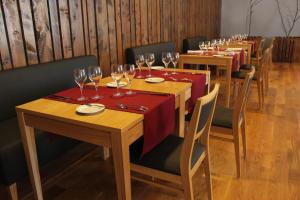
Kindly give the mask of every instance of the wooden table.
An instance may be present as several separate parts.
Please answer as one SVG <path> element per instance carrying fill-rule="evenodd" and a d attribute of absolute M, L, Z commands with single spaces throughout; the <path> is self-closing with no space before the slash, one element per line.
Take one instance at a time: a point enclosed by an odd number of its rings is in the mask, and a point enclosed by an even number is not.
<path fill-rule="evenodd" d="M 118 199 L 131 199 L 130 163 L 129 158 L 129 146 L 143 134 L 143 115 L 138 114 L 107 109 L 100 114 L 91 116 L 82 116 L 75 113 L 75 108 L 79 105 L 45 99 L 39 99 L 16 107 L 20 130 L 25 153 L 34 194 L 37 199 L 41 200 L 43 197 L 38 163 L 36 149 L 34 133 L 34 128 L 90 143 L 110 148 L 112 149 L 118 195 Z M 135 87 L 143 87 L 144 90 L 170 93 L 176 95 L 176 106 L 182 109 L 186 107 L 183 104 L 190 94 L 191 83 L 179 82 L 165 82 L 161 84 L 149 84 L 142 81 L 144 80 L 135 80 Z"/>
<path fill-rule="evenodd" d="M 184 68 L 184 64 L 198 64 L 211 65 L 215 65 L 219 67 L 221 67 L 226 70 L 226 78 L 225 82 L 226 86 L 226 91 L 225 95 L 226 101 L 226 107 L 229 107 L 230 99 L 231 80 L 232 64 L 233 58 L 230 56 L 225 56 L 219 57 L 211 56 L 196 54 L 182 54 L 180 55 L 179 64 L 179 68 L 182 69 Z"/>
<path fill-rule="evenodd" d="M 231 43 L 225 47 L 232 48 L 241 48 L 245 50 L 246 52 L 247 50 L 247 64 L 250 64 L 251 62 L 252 45 L 252 44 L 245 42 L 233 42 Z"/>

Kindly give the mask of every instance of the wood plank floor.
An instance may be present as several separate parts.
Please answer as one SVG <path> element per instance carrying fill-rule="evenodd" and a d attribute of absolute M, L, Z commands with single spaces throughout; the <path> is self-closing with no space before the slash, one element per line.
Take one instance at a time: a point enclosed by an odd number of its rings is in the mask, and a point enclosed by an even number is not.
<path fill-rule="evenodd" d="M 270 86 L 263 111 L 258 111 L 257 96 L 257 91 L 255 86 L 253 87 L 247 113 L 248 155 L 247 159 L 242 161 L 242 175 L 240 179 L 236 178 L 233 144 L 214 140 L 211 140 L 211 159 L 213 179 L 213 192 L 215 200 L 233 200 L 237 199 L 246 200 L 290 200 L 296 200 L 300 199 L 300 64 L 274 64 L 270 72 Z M 60 178 L 56 182 L 46 189 L 44 189 L 45 199 L 54 199 L 58 200 L 75 199 L 93 200 L 94 199 L 116 199 L 116 194 L 114 176 L 112 165 L 112 160 L 101 161 L 97 154 L 93 154 Z M 135 181 L 133 181 L 132 186 L 133 199 L 154 200 L 174 200 L 183 199 L 182 195 Z M 199 170 L 194 178 L 195 197 L 199 200 L 207 199 L 204 175 L 202 170 Z M 21 195 L 26 194 L 25 189 L 30 183 L 24 184 L 24 188 L 20 187 Z M 0 200 L 2 194 L 7 197 L 0 188 Z M 28 199 L 33 199 L 30 195 Z"/>

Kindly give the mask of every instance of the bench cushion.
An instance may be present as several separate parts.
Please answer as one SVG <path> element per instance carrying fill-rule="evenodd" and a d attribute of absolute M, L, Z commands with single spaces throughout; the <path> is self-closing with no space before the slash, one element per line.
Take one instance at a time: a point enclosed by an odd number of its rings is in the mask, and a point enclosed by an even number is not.
<path fill-rule="evenodd" d="M 18 123 L 17 122 L 17 118 L 13 118 L 0 122 L 0 127 L 0 180 L 3 184 L 8 185 L 20 180 L 27 175 L 28 171 L 23 148 L 19 131 Z M 53 160 L 63 152 L 64 152 L 80 143 L 75 140 L 68 139 L 64 137 L 56 136 L 55 138 L 51 137 L 39 130 L 35 130 L 35 134 L 39 164 L 41 166 L 45 165 L 49 161 Z"/>
<path fill-rule="evenodd" d="M 150 53 L 154 53 L 155 55 L 155 64 L 154 62 L 153 66 L 159 65 L 157 66 L 161 66 L 163 65 L 162 58 L 162 53 L 165 52 L 174 52 L 176 51 L 174 43 L 170 42 L 166 42 L 168 43 L 160 43 L 135 47 L 130 48 L 126 49 L 126 62 L 129 64 L 135 64 L 135 60 L 137 55 L 141 54 Z"/>
<path fill-rule="evenodd" d="M 73 71 L 75 68 L 84 67 L 91 65 L 97 65 L 97 59 L 93 56 L 86 56 L 84 57 L 80 57 L 69 59 L 57 61 L 49 63 L 39 64 L 12 70 L 4 71 L 0 73 L 0 92 L 1 96 L 0 101 L 0 121 L 8 119 L 14 117 L 16 114 L 15 110 L 15 106 L 28 102 L 59 91 L 65 89 L 75 86 L 75 83 L 73 77 Z"/>
<path fill-rule="evenodd" d="M 208 40 L 207 39 L 206 36 L 199 36 L 197 37 L 187 38 L 183 40 L 183 53 L 187 53 L 188 50 L 198 50 L 199 48 L 199 44 L 200 42 L 204 42 Z"/>

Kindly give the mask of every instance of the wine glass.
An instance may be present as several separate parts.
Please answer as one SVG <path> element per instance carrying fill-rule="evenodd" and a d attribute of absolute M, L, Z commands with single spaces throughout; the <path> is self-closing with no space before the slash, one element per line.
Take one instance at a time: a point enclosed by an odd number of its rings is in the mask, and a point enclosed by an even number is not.
<path fill-rule="evenodd" d="M 152 77 L 151 72 L 151 67 L 155 61 L 155 57 L 154 53 L 147 53 L 145 56 L 145 61 L 148 67 L 149 70 L 149 74 L 145 77 Z"/>
<path fill-rule="evenodd" d="M 177 52 L 173 52 L 171 57 L 171 61 L 173 65 L 174 69 L 176 69 L 177 64 L 179 60 L 179 53 Z M 172 73 L 173 74 L 177 74 L 174 70 Z"/>
<path fill-rule="evenodd" d="M 139 75 L 135 78 L 144 78 L 141 73 L 141 68 L 144 64 L 145 62 L 144 55 L 140 54 L 142 55 L 137 55 L 136 58 L 136 64 L 139 70 Z"/>
<path fill-rule="evenodd" d="M 96 94 L 92 99 L 96 100 L 104 98 L 102 97 L 104 96 L 99 96 L 98 89 L 100 81 L 102 77 L 102 71 L 100 67 L 101 66 L 90 66 L 88 69 L 88 76 L 91 82 L 94 84 L 95 88 Z"/>
<path fill-rule="evenodd" d="M 129 87 L 129 91 L 128 91 L 124 94 L 128 95 L 132 95 L 136 93 L 131 90 L 132 82 L 136 73 L 136 69 L 134 65 L 132 64 L 125 64 L 124 67 L 124 75 L 127 81 L 128 81 Z"/>
<path fill-rule="evenodd" d="M 77 99 L 79 101 L 83 101 L 87 99 L 83 96 L 83 88 L 85 81 L 86 83 L 87 77 L 85 70 L 82 68 L 78 68 L 80 69 L 75 69 L 73 75 L 74 75 L 74 79 L 76 83 L 79 87 L 80 88 L 80 92 L 81 96 Z"/>
<path fill-rule="evenodd" d="M 113 97 L 120 97 L 124 95 L 120 91 L 119 93 L 119 88 L 120 82 L 124 74 L 124 70 L 122 65 L 118 65 L 118 64 L 116 65 L 112 65 L 111 68 L 111 75 L 112 79 L 116 82 L 117 86 L 117 91 L 114 95 L 113 93 Z"/>
<path fill-rule="evenodd" d="M 171 53 L 169 52 L 163 52 L 162 55 L 162 61 L 164 64 L 166 69 L 167 67 L 168 69 L 168 66 L 171 61 Z M 167 71 L 162 75 L 169 75 L 168 71 Z"/>

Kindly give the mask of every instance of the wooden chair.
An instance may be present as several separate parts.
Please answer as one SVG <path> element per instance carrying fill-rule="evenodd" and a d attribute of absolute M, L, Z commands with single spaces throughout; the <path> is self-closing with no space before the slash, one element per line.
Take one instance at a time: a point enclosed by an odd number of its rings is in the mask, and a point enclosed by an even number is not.
<path fill-rule="evenodd" d="M 265 67 L 264 79 L 265 91 L 266 92 L 268 92 L 269 86 L 269 67 L 272 66 L 273 52 L 273 50 L 275 38 L 273 37 L 271 40 L 271 41 L 267 49 L 269 48 L 269 54 L 267 64 Z"/>
<path fill-rule="evenodd" d="M 240 147 L 239 143 L 240 133 L 242 134 L 243 148 L 243 154 L 246 159 L 246 123 L 245 110 L 247 102 L 248 97 L 250 92 L 250 83 L 253 77 L 254 77 L 255 69 L 253 66 L 251 71 L 247 73 L 246 77 L 244 80 L 243 85 L 240 91 L 236 102 L 233 109 L 225 108 L 226 107 L 216 106 L 214 116 L 212 121 L 211 136 L 212 138 L 223 139 L 221 140 L 229 141 L 234 143 L 236 161 L 237 177 L 240 177 L 241 173 L 240 160 Z"/>
<path fill-rule="evenodd" d="M 209 133 L 219 88 L 219 83 L 216 83 L 212 92 L 205 96 L 198 99 L 193 113 L 189 128 L 184 138 L 173 135 L 171 135 L 149 152 L 141 158 L 138 155 L 135 148 L 131 148 L 130 155 L 132 175 L 132 178 L 137 180 L 158 186 L 182 192 L 184 193 L 184 198 L 188 200 L 194 200 L 192 181 L 192 177 L 203 162 L 206 179 L 209 200 L 213 199 L 212 194 L 212 187 L 209 162 Z"/>
<path fill-rule="evenodd" d="M 261 65 L 261 63 L 263 52 L 264 45 L 265 39 L 260 39 L 259 41 L 257 50 L 255 56 L 251 58 L 251 64 L 257 66 Z"/>
<path fill-rule="evenodd" d="M 254 78 L 253 76 L 253 80 L 255 80 L 257 84 L 258 97 L 259 103 L 259 109 L 262 110 L 264 103 L 264 82 L 265 82 L 264 78 L 265 72 L 265 68 L 268 64 L 268 62 L 270 54 L 270 50 L 269 48 L 265 50 L 260 65 L 256 65 L 256 72 Z M 232 80 L 233 84 L 238 85 L 239 85 L 244 82 L 244 78 L 245 79 L 248 72 L 247 70 L 243 70 L 243 69 L 235 73 L 234 71 L 232 74 Z"/>

